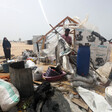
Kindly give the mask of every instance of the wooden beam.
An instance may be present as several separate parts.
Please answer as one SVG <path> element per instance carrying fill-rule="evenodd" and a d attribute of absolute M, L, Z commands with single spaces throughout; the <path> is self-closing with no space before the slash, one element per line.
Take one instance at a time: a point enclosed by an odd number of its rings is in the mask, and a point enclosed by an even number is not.
<path fill-rule="evenodd" d="M 70 26 L 75 26 L 77 25 L 72 23 L 70 24 L 68 25 Z"/>
<path fill-rule="evenodd" d="M 80 24 L 68 16 L 67 18 L 73 22 L 73 23 Z"/>
<path fill-rule="evenodd" d="M 63 25 L 59 25 L 59 27 L 63 27 Z"/>
<path fill-rule="evenodd" d="M 83 100 L 74 98 L 73 97 L 72 102 L 85 109 L 88 110 L 88 106 Z"/>
<path fill-rule="evenodd" d="M 46 37 L 44 36 L 43 36 L 36 42 L 38 43 L 44 38 Z"/>
<path fill-rule="evenodd" d="M 60 22 L 53 28 L 47 33 L 44 35 L 46 36 L 51 32 L 62 23 L 69 17 L 67 17 L 65 18 Z"/>
<path fill-rule="evenodd" d="M 69 33 L 74 33 L 74 30 L 73 30 Z"/>
<path fill-rule="evenodd" d="M 68 20 L 71 24 L 71 20 L 69 19 Z"/>
<path fill-rule="evenodd" d="M 71 32 L 70 34 L 75 34 Z"/>
<path fill-rule="evenodd" d="M 93 112 L 89 107 L 87 112 Z"/>
<path fill-rule="evenodd" d="M 75 47 L 75 37 L 76 33 L 74 29 L 73 41 L 72 45 L 73 47 L 74 49 Z"/>
<path fill-rule="evenodd" d="M 44 49 L 46 37 L 45 38 L 44 36 L 42 45 L 41 49 Z"/>
<path fill-rule="evenodd" d="M 67 17 L 65 18 L 60 22 L 53 28 L 40 39 L 36 42 L 38 43 L 39 42 L 44 38 L 50 33 L 57 27 L 67 19 Z"/>

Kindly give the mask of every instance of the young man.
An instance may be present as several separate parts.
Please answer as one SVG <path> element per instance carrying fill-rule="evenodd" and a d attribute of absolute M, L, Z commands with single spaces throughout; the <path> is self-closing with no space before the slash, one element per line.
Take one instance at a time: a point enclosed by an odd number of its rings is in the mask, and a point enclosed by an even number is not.
<path fill-rule="evenodd" d="M 72 40 L 71 36 L 69 36 L 70 29 L 68 28 L 66 29 L 65 30 L 65 34 L 61 36 L 65 39 L 65 40 L 71 47 L 72 44 Z"/>

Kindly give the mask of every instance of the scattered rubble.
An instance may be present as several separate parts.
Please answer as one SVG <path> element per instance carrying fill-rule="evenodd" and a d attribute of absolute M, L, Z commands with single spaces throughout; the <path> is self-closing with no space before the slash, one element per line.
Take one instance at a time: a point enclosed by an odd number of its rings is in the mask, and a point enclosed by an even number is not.
<path fill-rule="evenodd" d="M 43 37 L 43 36 L 39 39 L 37 43 L 49 35 L 47 39 L 43 41 L 43 44 L 41 44 L 42 49 L 40 51 L 40 46 L 38 46 L 38 50 L 34 53 L 32 50 L 28 50 L 23 51 L 21 56 L 14 60 L 10 60 L 0 65 L 0 72 L 6 71 L 11 74 L 7 76 L 0 76 L 0 84 L 1 90 L 0 88 L 1 93 L 0 104 L 2 111 L 7 111 L 11 112 L 15 111 L 38 112 L 101 112 L 108 112 L 112 111 L 112 106 L 111 108 L 112 103 L 111 98 L 111 91 L 108 86 L 105 90 L 105 86 L 100 84 L 105 84 L 109 79 L 110 74 L 112 69 L 112 63 L 108 62 L 110 49 L 109 44 L 106 39 L 96 32 L 91 29 L 88 30 L 85 25 L 77 22 L 68 17 L 59 24 L 64 27 L 68 26 L 71 30 L 71 34 L 74 34 L 73 40 L 75 38 L 72 42 L 72 47 L 64 40 L 55 28 L 60 26 L 56 26 L 48 33 Z M 82 43 L 82 50 L 86 46 L 86 42 L 88 43 L 91 51 L 91 57 L 88 55 L 88 65 L 79 66 L 80 65 L 78 61 L 81 61 L 82 64 L 87 61 L 84 57 L 84 52 L 79 58 L 79 53 L 77 53 L 78 45 Z M 44 63 L 50 62 L 51 65 L 47 66 L 47 70 L 45 71 L 40 64 L 40 62 L 46 62 Z M 49 34 L 53 32 L 54 30 L 57 31 L 55 38 L 51 42 Z M 103 52 L 96 52 L 99 48 L 100 51 L 105 51 L 104 54 L 107 52 L 108 55 L 104 57 L 98 55 Z M 98 92 L 98 87 L 103 89 L 103 93 L 105 93 L 105 97 L 102 95 L 100 89 Z M 93 46 L 98 46 L 95 48 L 95 55 L 93 51 Z M 64 24 L 65 20 L 68 20 L 69 24 Z M 86 41 L 83 41 L 84 37 Z M 54 63 L 57 66 L 53 66 Z M 5 57 L 0 57 L 1 59 Z M 77 65 L 79 68 L 77 70 Z M 84 70 L 86 66 L 86 71 Z M 99 68 L 96 70 L 97 66 Z M 36 63 L 38 60 L 38 64 Z M 97 91 L 96 89 L 97 86 Z M 10 93 L 9 91 L 10 88 Z"/>

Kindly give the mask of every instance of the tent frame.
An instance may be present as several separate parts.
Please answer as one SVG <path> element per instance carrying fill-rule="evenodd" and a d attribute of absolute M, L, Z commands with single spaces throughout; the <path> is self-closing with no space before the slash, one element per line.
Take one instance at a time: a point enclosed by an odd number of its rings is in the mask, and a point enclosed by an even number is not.
<path fill-rule="evenodd" d="M 42 42 L 41 51 L 43 48 L 44 50 L 46 38 L 48 34 L 49 34 L 55 29 L 59 27 L 63 27 L 64 26 L 66 21 L 68 20 L 70 24 L 71 23 L 72 26 L 72 22 L 74 26 L 74 23 L 77 24 L 79 23 L 77 22 L 68 16 L 66 17 L 54 27 L 48 32 L 40 38 L 37 42 L 37 45 L 41 40 Z M 75 36 L 75 31 L 73 29 L 70 33 L 70 34 L 74 34 Z M 42 41 L 42 40 L 43 40 L 44 41 Z"/>

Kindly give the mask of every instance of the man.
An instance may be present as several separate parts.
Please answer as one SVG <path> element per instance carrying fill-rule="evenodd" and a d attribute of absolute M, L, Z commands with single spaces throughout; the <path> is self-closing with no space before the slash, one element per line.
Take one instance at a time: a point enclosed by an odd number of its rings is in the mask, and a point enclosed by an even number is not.
<path fill-rule="evenodd" d="M 72 44 L 72 40 L 71 36 L 69 36 L 70 29 L 68 28 L 66 29 L 65 30 L 65 34 L 61 36 L 65 39 L 65 40 L 71 47 Z"/>
<path fill-rule="evenodd" d="M 66 28 L 68 29 L 65 29 L 65 34 L 60 36 L 63 38 L 62 40 L 61 38 L 58 43 L 58 44 L 55 49 L 56 63 L 58 64 L 59 63 L 63 63 L 61 62 L 62 58 L 61 60 L 59 53 L 60 55 L 60 51 L 61 53 L 63 49 L 65 52 L 66 48 L 65 50 L 65 45 L 66 45 L 64 41 L 63 43 L 63 39 L 67 42 L 71 47 L 72 43 L 72 39 L 71 36 L 69 36 L 70 29 Z M 61 50 L 60 48 L 61 46 Z"/>

